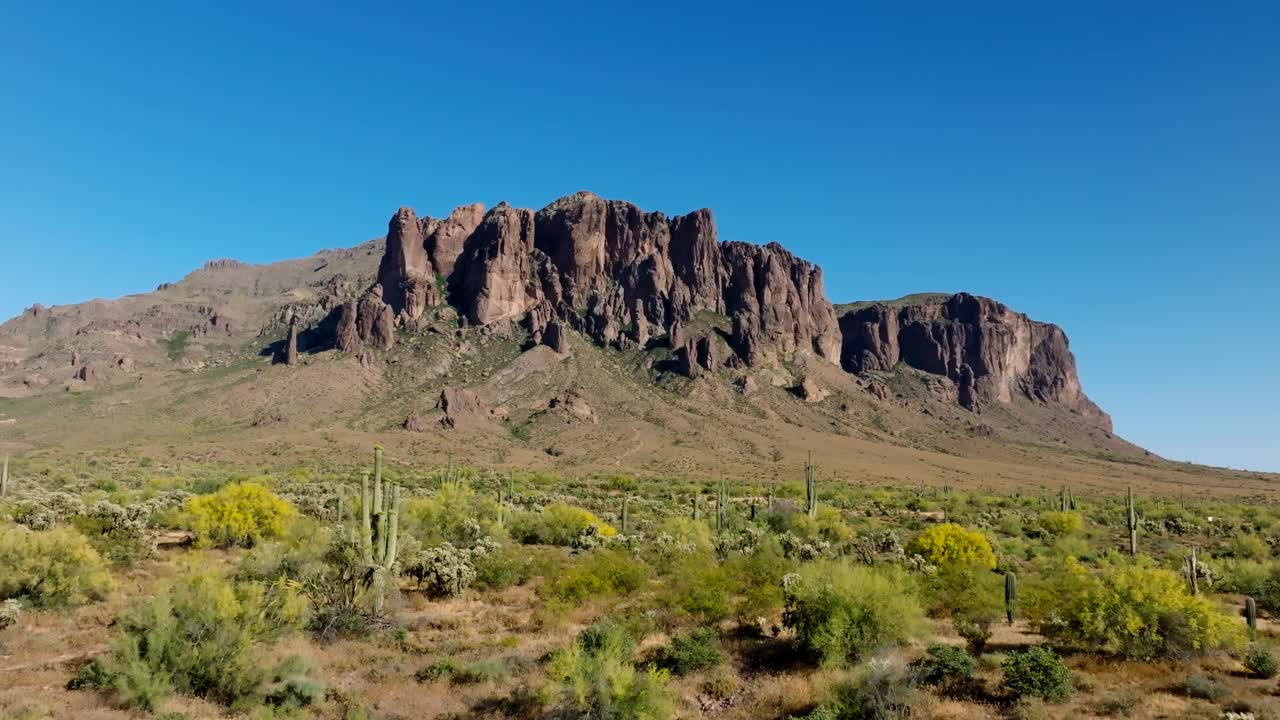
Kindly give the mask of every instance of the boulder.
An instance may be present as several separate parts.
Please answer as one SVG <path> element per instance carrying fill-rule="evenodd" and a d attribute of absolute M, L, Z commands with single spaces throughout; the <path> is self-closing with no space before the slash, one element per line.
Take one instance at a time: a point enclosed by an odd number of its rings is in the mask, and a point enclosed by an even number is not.
<path fill-rule="evenodd" d="M 815 403 L 820 402 L 829 396 L 829 391 L 821 387 L 811 378 L 806 376 L 798 386 L 798 393 L 801 398 L 809 403 Z"/>

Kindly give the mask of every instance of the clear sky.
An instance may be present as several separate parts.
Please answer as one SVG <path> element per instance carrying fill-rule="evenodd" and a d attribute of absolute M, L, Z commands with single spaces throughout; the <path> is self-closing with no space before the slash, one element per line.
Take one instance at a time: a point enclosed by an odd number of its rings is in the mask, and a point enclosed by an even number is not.
<path fill-rule="evenodd" d="M 36 302 L 52 305 L 151 289 L 216 256 L 267 262 L 377 237 L 401 203 L 433 215 L 475 200 L 537 207 L 583 187 L 671 213 L 711 206 L 725 240 L 779 241 L 825 268 L 828 294 L 836 301 L 962 290 L 988 295 L 1067 329 L 1087 392 L 1113 415 L 1118 433 L 1169 458 L 1280 471 L 1280 4 L 1272 2 L 990 2 L 780 3 L 754 9 L 747 3 L 427 3 L 51 2 L 0 2 L 0 317 Z"/>

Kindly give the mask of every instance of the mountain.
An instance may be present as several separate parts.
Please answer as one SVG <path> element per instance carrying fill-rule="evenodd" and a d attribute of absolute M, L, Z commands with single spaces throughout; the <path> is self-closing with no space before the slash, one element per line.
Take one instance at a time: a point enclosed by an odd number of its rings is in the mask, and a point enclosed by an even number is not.
<path fill-rule="evenodd" d="M 538 210 L 465 204 L 440 220 L 401 207 L 391 218 L 385 239 L 264 266 L 220 259 L 150 293 L 50 308 L 34 306 L 0 326 L 0 444 L 15 450 L 124 446 L 141 452 L 198 453 L 244 458 L 382 441 L 429 459 L 453 456 L 480 464 L 592 471 L 783 476 L 779 460 L 813 451 L 834 474 L 859 481 L 1091 483 L 1110 488 L 1120 476 L 1147 482 L 1169 473 L 1185 479 L 1186 467 L 1153 456 L 1113 435 L 1110 418 L 1083 393 L 1065 331 L 988 299 L 963 293 L 833 305 L 824 292 L 821 268 L 781 247 L 719 240 L 711 210 L 672 217 L 580 191 Z M 1211 480 L 1223 486 L 1247 486 L 1261 476 L 1245 473 Z"/>

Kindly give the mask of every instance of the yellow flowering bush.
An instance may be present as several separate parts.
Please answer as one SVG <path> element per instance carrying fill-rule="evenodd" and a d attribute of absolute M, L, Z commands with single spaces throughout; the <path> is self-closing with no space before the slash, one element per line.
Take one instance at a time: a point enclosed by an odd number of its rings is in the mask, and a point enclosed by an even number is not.
<path fill-rule="evenodd" d="M 905 549 L 907 553 L 921 556 L 930 563 L 939 567 L 957 563 L 976 565 L 990 569 L 996 566 L 996 558 L 990 542 L 982 533 L 970 530 L 953 523 L 947 523 L 929 528 L 918 535 L 909 542 Z"/>
<path fill-rule="evenodd" d="M 1229 650 L 1241 648 L 1247 639 L 1243 623 L 1222 611 L 1211 599 L 1190 594 L 1184 579 L 1175 572 L 1157 566 L 1149 558 L 1140 558 L 1135 562 L 1111 553 L 1094 572 L 1070 556 L 1042 572 L 1040 580 L 1030 586 L 1025 607 L 1028 619 L 1049 639 L 1094 651 L 1132 659 L 1175 658 L 1217 650 Z"/>
<path fill-rule="evenodd" d="M 0 600 L 14 599 L 39 607 L 62 607 L 78 605 L 105 597 L 112 587 L 112 581 L 104 561 L 85 536 L 69 528 L 57 528 L 46 531 L 33 532 L 21 527 L 12 526 L 0 530 Z"/>
<path fill-rule="evenodd" d="M 617 534 L 616 530 L 587 509 L 562 503 L 552 503 L 537 514 L 528 513 L 517 515 L 512 523 L 511 534 L 522 542 L 565 546 L 572 545 L 577 538 L 590 528 L 602 537 L 610 537 Z"/>
<path fill-rule="evenodd" d="M 1084 527 L 1084 519 L 1079 513 L 1068 511 L 1048 511 L 1040 514 L 1038 520 L 1039 527 L 1047 535 L 1054 537 L 1062 537 L 1076 534 L 1082 531 Z"/>
<path fill-rule="evenodd" d="M 250 547 L 263 540 L 282 536 L 290 520 L 297 516 L 297 511 L 290 504 L 259 484 L 245 482 L 228 485 L 213 493 L 192 498 L 185 507 L 189 523 L 201 544 L 221 547 L 242 546 Z"/>

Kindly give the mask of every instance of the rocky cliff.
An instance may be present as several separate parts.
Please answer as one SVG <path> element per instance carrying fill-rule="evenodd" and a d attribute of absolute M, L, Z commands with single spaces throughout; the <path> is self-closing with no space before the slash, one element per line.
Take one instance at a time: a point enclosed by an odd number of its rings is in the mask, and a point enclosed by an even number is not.
<path fill-rule="evenodd" d="M 983 402 L 1009 403 L 1018 395 L 1043 402 L 1056 403 L 1110 431 L 1111 419 L 1083 394 L 1065 332 L 1056 325 L 1034 321 L 994 300 L 962 293 L 947 297 L 930 297 L 898 304 L 877 303 L 850 310 L 840 317 L 842 366 L 854 373 L 891 370 L 900 362 L 925 372 L 947 377 L 955 384 L 957 402 L 971 410 L 978 410 Z"/>
<path fill-rule="evenodd" d="M 485 212 L 479 205 L 460 206 L 446 220 L 419 219 L 411 209 L 402 208 L 392 217 L 377 281 L 362 296 L 341 306 L 335 345 L 344 351 L 366 346 L 386 348 L 394 344 L 394 327 L 413 327 L 426 308 L 444 302 L 444 292 L 469 324 L 497 329 L 523 323 L 535 341 L 563 346 L 562 323 L 601 344 L 623 348 L 648 346 L 653 339 L 664 337 L 679 357 L 694 356 L 706 370 L 722 364 L 751 366 L 788 360 L 799 354 L 832 364 L 840 362 L 840 334 L 834 310 L 823 291 L 821 270 L 775 244 L 719 243 L 712 213 L 705 209 L 672 218 L 584 191 L 559 199 L 537 212 L 501 204 Z M 702 311 L 725 317 L 733 330 L 723 342 L 708 329 L 684 331 Z M 727 342 L 729 351 L 717 355 L 716 344 Z"/>

